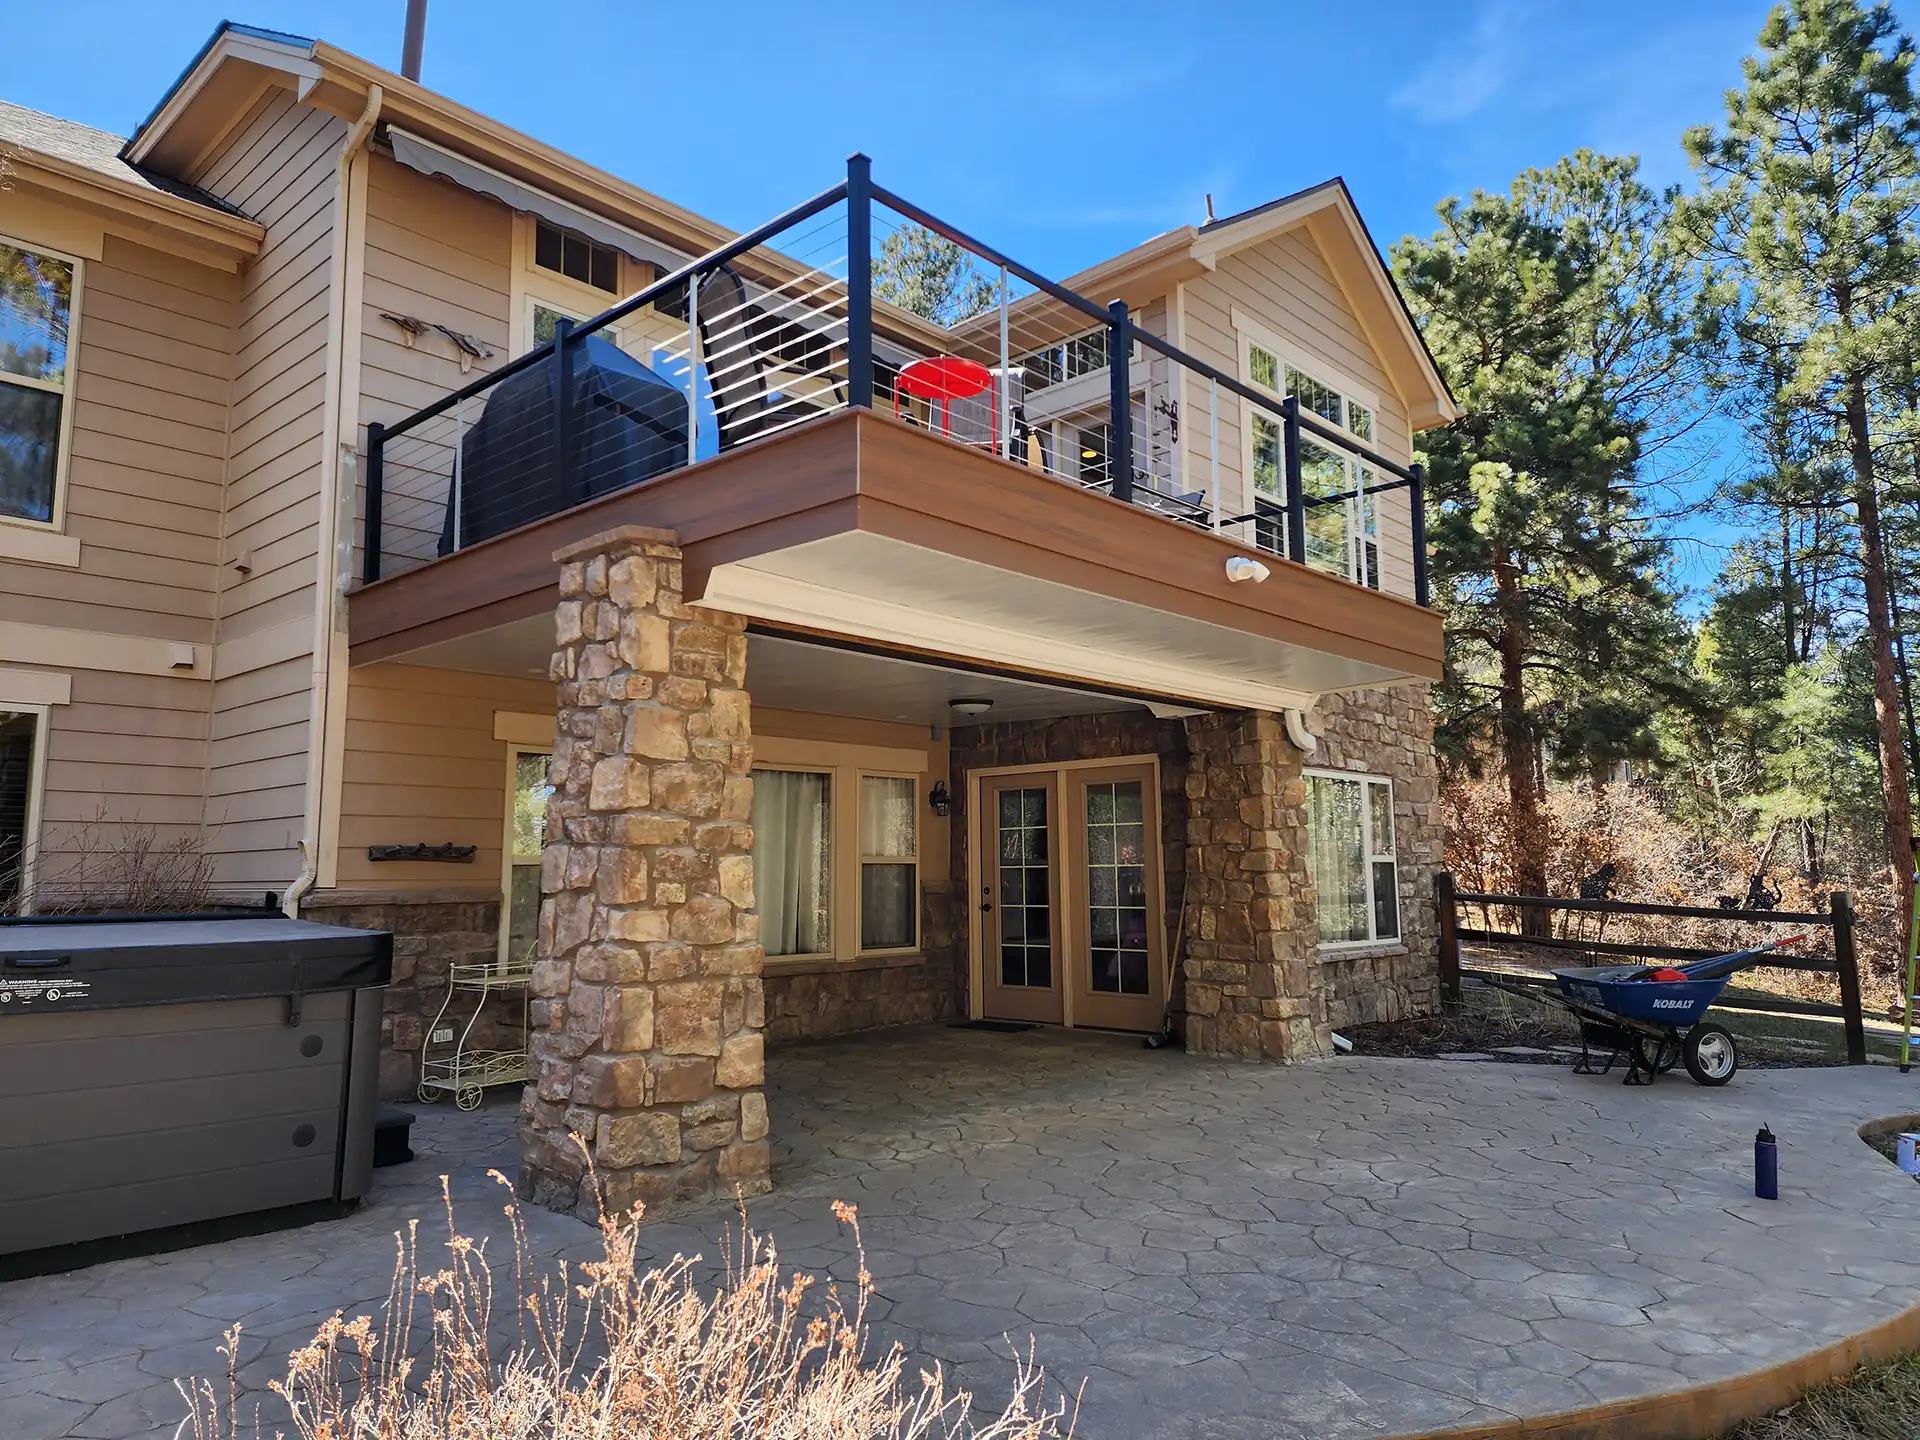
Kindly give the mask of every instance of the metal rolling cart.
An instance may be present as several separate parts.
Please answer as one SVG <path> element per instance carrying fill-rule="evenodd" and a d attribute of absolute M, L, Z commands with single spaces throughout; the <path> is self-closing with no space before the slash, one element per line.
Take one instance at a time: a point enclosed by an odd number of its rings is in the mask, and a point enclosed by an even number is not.
<path fill-rule="evenodd" d="M 422 1074 L 417 1093 L 421 1103 L 434 1103 L 443 1095 L 451 1095 L 459 1109 L 470 1111 L 478 1108 L 488 1087 L 525 1083 L 528 1077 L 527 1042 L 527 997 L 534 956 L 530 953 L 506 961 L 457 964 L 452 967 L 449 986 L 438 1013 L 428 1028 L 422 1051 Z M 470 1040 L 492 994 L 519 991 L 520 1025 L 518 1047 L 495 1048 L 471 1047 Z M 435 1037 L 452 1032 L 443 1026 L 458 992 L 473 996 L 473 1008 L 449 1053 L 436 1056 Z"/>

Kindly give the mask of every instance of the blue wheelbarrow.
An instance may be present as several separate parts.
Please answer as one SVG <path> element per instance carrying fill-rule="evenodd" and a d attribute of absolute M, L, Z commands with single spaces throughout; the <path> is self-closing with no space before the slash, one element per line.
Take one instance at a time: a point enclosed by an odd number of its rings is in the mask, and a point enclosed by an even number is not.
<path fill-rule="evenodd" d="M 1677 967 L 1632 965 L 1554 969 L 1558 994 L 1506 985 L 1496 987 L 1563 1007 L 1581 1021 L 1582 1055 L 1574 1073 L 1606 1075 L 1623 1056 L 1629 1062 L 1624 1084 L 1646 1084 L 1682 1063 L 1695 1083 L 1711 1087 L 1725 1085 L 1738 1070 L 1738 1051 L 1731 1031 L 1704 1018 L 1734 974 L 1765 964 L 1767 955 L 1805 940 L 1800 934 L 1749 949 L 1694 961 Z M 1604 1064 L 1595 1067 L 1595 1050 L 1605 1054 Z"/>

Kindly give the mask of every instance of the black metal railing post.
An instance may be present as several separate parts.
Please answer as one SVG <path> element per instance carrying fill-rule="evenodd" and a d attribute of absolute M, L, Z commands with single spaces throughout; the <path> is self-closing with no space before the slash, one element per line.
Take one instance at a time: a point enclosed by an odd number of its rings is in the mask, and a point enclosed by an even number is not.
<path fill-rule="evenodd" d="M 872 409 L 874 394 L 872 334 L 872 288 L 871 223 L 872 201 L 871 162 L 868 156 L 857 152 L 848 158 L 846 194 L 847 215 L 848 361 L 848 403 L 853 406 Z"/>
<path fill-rule="evenodd" d="M 367 461 L 365 479 L 362 573 L 363 585 L 372 583 L 380 577 L 384 486 L 384 459 L 385 425 L 375 420 L 367 425 Z"/>
<path fill-rule="evenodd" d="M 1856 919 L 1850 892 L 1839 891 L 1831 893 L 1829 909 L 1833 923 L 1835 968 L 1839 982 L 1848 1064 L 1865 1065 L 1867 1061 L 1864 1021 L 1855 936 Z"/>
<path fill-rule="evenodd" d="M 1282 402 L 1283 422 L 1283 451 L 1285 474 L 1286 527 L 1287 558 L 1298 563 L 1306 563 L 1305 501 L 1302 471 L 1301 442 L 1298 398 L 1289 394 Z"/>
<path fill-rule="evenodd" d="M 566 508 L 574 502 L 571 483 L 573 436 L 574 355 L 570 343 L 574 322 L 564 316 L 555 320 L 554 357 L 552 455 L 554 496 L 559 507 Z"/>
<path fill-rule="evenodd" d="M 1424 485 L 1424 466 L 1416 462 L 1408 467 L 1408 480 L 1409 512 L 1412 548 L 1414 599 L 1416 604 L 1426 608 L 1430 604 Z"/>
<path fill-rule="evenodd" d="M 1130 362 L 1131 332 L 1126 302 L 1114 299 L 1109 305 L 1108 356 L 1110 376 L 1110 424 L 1107 450 L 1111 496 L 1116 499 L 1131 502 L 1133 486 Z"/>

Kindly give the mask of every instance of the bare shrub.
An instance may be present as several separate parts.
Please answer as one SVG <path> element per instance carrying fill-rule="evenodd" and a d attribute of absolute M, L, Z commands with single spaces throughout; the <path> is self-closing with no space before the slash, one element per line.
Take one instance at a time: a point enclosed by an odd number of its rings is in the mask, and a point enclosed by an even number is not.
<path fill-rule="evenodd" d="M 518 1341 L 499 1362 L 493 1357 L 494 1284 L 483 1246 L 459 1232 L 448 1197 L 448 1264 L 429 1273 L 421 1257 L 415 1221 L 396 1240 L 396 1260 L 383 1322 L 337 1313 L 291 1358 L 285 1378 L 272 1383 L 299 1440 L 772 1440 L 1040 1440 L 1072 1434 L 1064 1402 L 1043 1408 L 1044 1372 L 1017 1357 L 1013 1394 L 996 1416 L 975 1420 L 969 1394 L 949 1389 L 938 1365 L 908 1386 L 900 1346 L 869 1362 L 867 1310 L 873 1290 L 853 1208 L 836 1202 L 834 1214 L 853 1229 L 860 1266 L 851 1306 L 831 1283 L 809 1304 L 813 1277 L 781 1273 L 773 1240 L 742 1227 L 720 1284 L 703 1292 L 686 1257 L 643 1271 L 636 1266 L 640 1212 L 601 1221 L 603 1258 L 535 1279 L 518 1204 L 505 1207 L 513 1225 Z M 237 1440 L 244 1432 L 235 1370 L 240 1330 L 226 1332 L 227 1383 L 175 1382 L 190 1409 L 177 1434 L 197 1440 Z M 415 1374 L 416 1303 L 430 1312 L 424 1371 Z"/>
<path fill-rule="evenodd" d="M 1539 833 L 1529 842 L 1545 853 L 1549 895 L 1576 898 L 1583 881 L 1612 865 L 1611 899 L 1714 908 L 1723 895 L 1743 903 L 1751 880 L 1758 875 L 1781 911 L 1824 913 L 1833 889 L 1851 890 L 1858 919 L 1859 948 L 1870 1009 L 1874 990 L 1898 992 L 1896 966 L 1905 941 L 1892 913 L 1893 895 L 1883 873 L 1866 872 L 1829 875 L 1812 882 L 1779 848 L 1757 841 L 1696 830 L 1666 814 L 1658 795 L 1637 784 L 1592 785 L 1584 782 L 1549 787 Z M 1446 863 L 1462 892 L 1516 893 L 1518 848 L 1503 784 L 1452 778 L 1443 788 Z M 1788 928 L 1714 919 L 1559 912 L 1553 914 L 1552 933 L 1556 938 L 1646 943 L 1728 951 L 1786 936 Z M 1748 972 L 1738 983 L 1800 998 L 1838 1000 L 1837 980 L 1828 973 L 1773 969 Z M 1487 906 L 1470 921 L 1484 928 L 1519 930 L 1519 917 L 1511 907 Z M 1831 931 L 1814 928 L 1795 954 L 1831 962 Z M 1572 963 L 1563 951 L 1552 963 Z"/>
<path fill-rule="evenodd" d="M 42 846 L 29 876 L 25 853 L 16 844 L 0 852 L 0 913 L 69 914 L 178 914 L 206 910 L 215 903 L 215 866 L 199 830 L 167 837 L 153 823 L 109 821 L 102 806 L 91 820 L 72 826 L 55 844 Z"/>

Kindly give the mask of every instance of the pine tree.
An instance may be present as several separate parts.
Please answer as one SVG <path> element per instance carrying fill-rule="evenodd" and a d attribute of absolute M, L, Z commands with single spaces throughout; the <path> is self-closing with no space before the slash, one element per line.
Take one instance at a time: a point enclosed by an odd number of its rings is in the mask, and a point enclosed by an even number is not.
<path fill-rule="evenodd" d="M 1637 180 L 1635 161 L 1580 153 L 1550 170 L 1523 173 L 1507 195 L 1480 193 L 1439 206 L 1442 229 L 1428 240 L 1404 240 L 1394 251 L 1398 276 L 1465 414 L 1447 430 L 1426 436 L 1436 597 L 1447 615 L 1448 665 L 1438 696 L 1444 752 L 1456 764 L 1496 756 L 1510 802 L 1515 880 L 1527 894 L 1546 891 L 1543 790 L 1548 772 L 1604 774 L 1616 760 L 1652 755 L 1658 746 L 1653 717 L 1662 704 L 1694 704 L 1683 630 L 1658 576 L 1665 548 L 1634 511 L 1644 440 L 1670 435 L 1680 393 L 1699 384 L 1698 358 L 1712 310 L 1701 273 L 1675 257 L 1664 226 L 1671 197 L 1656 195 Z"/>
<path fill-rule="evenodd" d="M 1920 132 L 1910 80 L 1915 51 L 1884 3 L 1865 8 L 1854 0 L 1793 0 L 1772 10 L 1759 36 L 1759 53 L 1744 63 L 1745 86 L 1728 94 L 1725 128 L 1690 130 L 1685 139 L 1706 188 L 1685 210 L 1691 231 L 1707 251 L 1743 266 L 1745 321 L 1779 337 L 1784 399 L 1830 421 L 1845 444 L 1872 669 L 1876 741 L 1880 762 L 1886 860 L 1902 914 L 1908 904 L 1909 770 L 1901 733 L 1873 415 L 1882 388 L 1910 350 L 1910 325 L 1900 304 L 1917 260 L 1912 223 L 1920 200 Z"/>
<path fill-rule="evenodd" d="M 887 234 L 873 263 L 873 292 L 876 297 L 946 327 L 989 309 L 995 301 L 994 284 L 976 268 L 972 256 L 963 247 L 918 224 L 906 224 Z"/>

